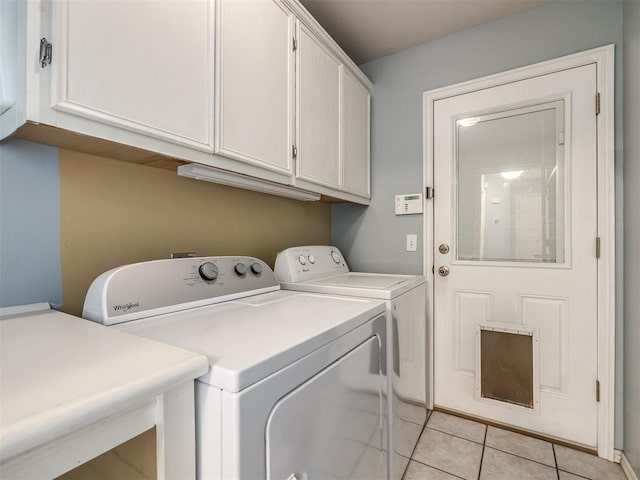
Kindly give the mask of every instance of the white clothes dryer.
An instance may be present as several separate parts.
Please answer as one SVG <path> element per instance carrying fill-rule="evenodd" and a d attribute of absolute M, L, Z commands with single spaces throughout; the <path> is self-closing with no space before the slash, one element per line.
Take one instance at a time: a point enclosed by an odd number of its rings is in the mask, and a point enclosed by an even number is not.
<path fill-rule="evenodd" d="M 137 335 L 168 343 L 207 355 L 211 369 L 195 382 L 197 477 L 204 479 L 306 479 L 387 479 L 387 453 L 384 447 L 384 421 L 383 394 L 387 381 L 384 371 L 386 348 L 385 306 L 383 301 L 281 291 L 273 272 L 263 261 L 251 257 L 210 257 L 152 261 L 120 267 L 104 273 L 93 282 L 86 296 L 83 317 Z"/>
<path fill-rule="evenodd" d="M 277 254 L 274 271 L 283 289 L 314 293 L 385 300 L 387 313 L 388 351 L 388 398 L 387 406 L 389 418 L 387 447 L 390 453 L 389 479 L 399 480 L 403 475 L 426 420 L 426 285 L 424 276 L 351 272 L 339 249 L 331 246 L 302 246 L 290 248 Z"/>

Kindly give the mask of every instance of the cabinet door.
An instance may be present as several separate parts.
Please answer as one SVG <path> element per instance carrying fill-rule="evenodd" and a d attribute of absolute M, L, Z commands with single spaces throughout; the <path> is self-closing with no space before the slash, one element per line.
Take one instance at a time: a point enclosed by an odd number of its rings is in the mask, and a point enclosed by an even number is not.
<path fill-rule="evenodd" d="M 291 173 L 292 144 L 293 58 L 293 17 L 278 0 L 219 0 L 218 57 L 217 69 L 218 75 L 216 106 L 216 153 L 274 170 L 286 173 Z"/>
<path fill-rule="evenodd" d="M 212 152 L 213 66 L 213 0 L 179 0 L 158 2 L 117 0 L 111 1 L 82 1 L 64 0 L 54 4 L 54 26 L 55 32 L 54 53 L 56 57 L 56 85 L 53 102 L 54 109 L 153 137 L 205 151 Z"/>
<path fill-rule="evenodd" d="M 7 137 L 26 121 L 25 109 L 26 105 L 25 79 L 26 67 L 26 2 L 15 0 L 1 0 L 0 5 L 0 140 Z"/>
<path fill-rule="evenodd" d="M 340 61 L 302 24 L 299 35 L 299 65 L 297 91 L 298 105 L 297 130 L 298 128 L 297 177 L 318 184 L 338 188 L 340 184 L 339 151 L 339 93 Z"/>
<path fill-rule="evenodd" d="M 343 175 L 342 184 L 343 189 L 352 193 L 369 198 L 370 194 L 369 166 L 370 138 L 369 134 L 370 128 L 370 93 L 360 82 L 353 77 L 343 65 L 341 69 L 341 106 L 342 150 L 342 157 L 341 162 Z"/>

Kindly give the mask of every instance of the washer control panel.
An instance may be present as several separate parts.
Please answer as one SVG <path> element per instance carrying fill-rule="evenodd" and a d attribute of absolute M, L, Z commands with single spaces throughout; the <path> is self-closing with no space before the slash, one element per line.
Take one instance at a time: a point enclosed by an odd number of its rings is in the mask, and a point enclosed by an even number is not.
<path fill-rule="evenodd" d="M 94 280 L 86 296 L 83 313 L 84 318 L 109 325 L 151 316 L 235 299 L 279 289 L 279 285 L 271 268 L 263 261 L 253 257 L 193 257 L 167 260 L 157 260 L 119 267 L 104 273 Z"/>
<path fill-rule="evenodd" d="M 280 252 L 277 254 L 274 270 L 277 278 L 280 282 L 287 283 L 293 283 L 322 277 L 337 274 L 349 272 L 349 269 L 343 256 L 337 247 L 329 246 L 304 246 L 300 247 L 293 247 Z"/>

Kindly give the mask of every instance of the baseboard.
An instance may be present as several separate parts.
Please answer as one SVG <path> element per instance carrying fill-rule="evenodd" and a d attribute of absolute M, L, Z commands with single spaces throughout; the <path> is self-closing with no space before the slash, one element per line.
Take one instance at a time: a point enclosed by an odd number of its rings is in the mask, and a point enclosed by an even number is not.
<path fill-rule="evenodd" d="M 621 461 L 623 453 L 621 450 L 615 449 L 614 448 L 613 458 L 613 462 L 617 463 L 621 463 Z"/>
<path fill-rule="evenodd" d="M 625 455 L 622 452 L 620 464 L 628 480 L 639 480 L 638 477 L 632 467 Z"/>

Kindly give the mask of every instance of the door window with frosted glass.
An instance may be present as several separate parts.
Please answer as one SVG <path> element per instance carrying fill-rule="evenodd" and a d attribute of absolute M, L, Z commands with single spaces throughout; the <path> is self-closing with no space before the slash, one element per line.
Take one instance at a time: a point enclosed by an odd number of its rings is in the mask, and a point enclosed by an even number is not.
<path fill-rule="evenodd" d="M 456 134 L 456 228 L 457 238 L 456 259 L 462 261 L 564 263 L 564 171 L 563 166 L 564 144 L 564 101 L 557 101 L 494 113 L 457 119 L 455 124 Z"/>

